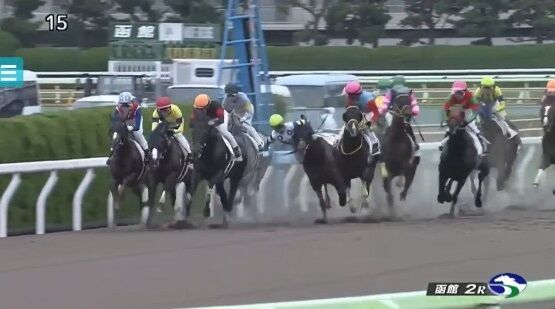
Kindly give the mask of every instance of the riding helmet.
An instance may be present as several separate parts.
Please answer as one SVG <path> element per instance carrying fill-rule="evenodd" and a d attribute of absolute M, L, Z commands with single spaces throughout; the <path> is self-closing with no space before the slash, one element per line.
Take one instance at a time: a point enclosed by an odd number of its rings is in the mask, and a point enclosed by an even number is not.
<path fill-rule="evenodd" d="M 161 96 L 163 97 L 159 97 L 156 101 L 156 106 L 157 110 L 161 110 L 166 108 L 171 107 L 171 100 L 170 98 L 166 96 Z"/>
<path fill-rule="evenodd" d="M 283 125 L 284 121 L 284 118 L 279 114 L 273 114 L 269 119 L 269 123 L 272 128 L 275 128 L 281 125 Z"/>
<path fill-rule="evenodd" d="M 380 90 L 386 90 L 392 87 L 392 83 L 391 79 L 379 79 L 377 83 L 377 88 Z"/>
<path fill-rule="evenodd" d="M 133 96 L 130 92 L 123 92 L 119 94 L 118 102 L 121 104 L 130 104 L 133 100 L 134 97 Z"/>
<path fill-rule="evenodd" d="M 210 102 L 210 97 L 206 94 L 200 94 L 196 96 L 194 102 L 194 108 L 203 108 L 207 106 Z"/>
<path fill-rule="evenodd" d="M 357 95 L 361 93 L 362 93 L 362 87 L 358 81 L 350 81 L 352 82 L 348 82 L 344 88 L 343 92 L 347 94 L 348 95 Z"/>
<path fill-rule="evenodd" d="M 548 81 L 548 82 L 546 86 L 546 91 L 549 92 L 555 92 L 555 80 L 552 80 Z"/>
<path fill-rule="evenodd" d="M 493 77 L 489 76 L 484 76 L 481 80 L 481 86 L 488 87 L 493 87 L 495 85 L 495 81 L 494 81 Z"/>
<path fill-rule="evenodd" d="M 406 82 L 406 80 L 404 76 L 400 75 L 397 75 L 392 78 L 392 86 L 398 85 L 403 86 L 405 86 Z"/>
<path fill-rule="evenodd" d="M 227 83 L 224 89 L 226 94 L 237 94 L 239 91 L 239 86 L 237 84 L 231 83 Z"/>

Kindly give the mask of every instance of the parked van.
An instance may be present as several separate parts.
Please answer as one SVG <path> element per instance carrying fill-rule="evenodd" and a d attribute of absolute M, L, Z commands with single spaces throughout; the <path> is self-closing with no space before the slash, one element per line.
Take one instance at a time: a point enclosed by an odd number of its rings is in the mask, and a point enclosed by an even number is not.
<path fill-rule="evenodd" d="M 41 112 L 40 98 L 38 81 L 36 72 L 24 70 L 23 79 L 24 77 L 24 86 L 19 88 L 4 87 L 0 87 L 0 118 L 17 116 L 18 115 L 27 115 Z"/>

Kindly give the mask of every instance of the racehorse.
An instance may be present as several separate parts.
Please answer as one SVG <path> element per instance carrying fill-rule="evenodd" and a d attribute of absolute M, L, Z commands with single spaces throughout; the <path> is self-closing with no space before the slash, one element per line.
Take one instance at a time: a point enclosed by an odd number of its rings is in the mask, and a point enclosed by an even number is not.
<path fill-rule="evenodd" d="M 204 212 L 205 217 L 210 216 L 210 203 L 212 192 L 215 185 L 216 191 L 220 198 L 224 212 L 223 217 L 223 227 L 228 227 L 228 217 L 233 209 L 233 204 L 238 187 L 245 174 L 249 174 L 255 169 L 258 156 L 258 151 L 250 140 L 242 133 L 241 125 L 233 125 L 230 132 L 233 134 L 240 148 L 244 160 L 237 162 L 233 160 L 233 155 L 226 145 L 223 138 L 216 127 L 211 123 L 209 118 L 204 110 L 195 109 L 191 120 L 193 143 L 192 147 L 193 155 L 193 168 L 191 191 L 195 193 L 198 186 L 202 181 L 208 181 L 208 193 L 206 197 Z M 224 185 L 225 179 L 229 179 L 229 192 L 226 192 Z M 187 207 L 190 209 L 192 203 L 190 202 Z M 237 121 L 231 116 L 232 121 Z"/>
<path fill-rule="evenodd" d="M 519 135 L 509 139 L 505 136 L 499 124 L 489 115 L 480 116 L 480 129 L 486 139 L 491 143 L 488 148 L 487 160 L 490 168 L 497 168 L 497 190 L 500 191 L 504 189 L 506 181 L 508 180 L 512 172 L 512 168 L 517 156 L 519 148 L 521 144 L 521 140 Z M 517 132 L 518 128 L 508 121 L 509 126 Z"/>
<path fill-rule="evenodd" d="M 144 161 L 139 150 L 140 146 L 131 137 L 125 121 L 125 117 L 117 116 L 113 116 L 111 126 L 109 132 L 111 136 L 111 146 L 113 150 L 112 158 L 109 164 L 109 167 L 112 178 L 111 192 L 114 199 L 114 208 L 116 212 L 114 222 L 117 227 L 117 212 L 124 201 L 125 197 L 125 188 L 130 188 L 139 197 L 141 210 L 146 207 L 148 194 L 145 183 L 148 172 L 148 167 L 143 163 Z M 149 220 L 152 214 L 149 214 Z"/>
<path fill-rule="evenodd" d="M 553 105 L 549 105 L 542 107 L 541 113 L 546 117 L 543 120 L 543 126 L 544 134 L 542 138 L 542 157 L 538 172 L 534 180 L 533 186 L 538 188 L 540 179 L 545 169 L 551 165 L 555 163 L 555 108 L 553 108 Z M 555 194 L 555 189 L 553 189 L 552 193 Z"/>
<path fill-rule="evenodd" d="M 455 106 L 450 109 L 449 118 L 447 122 L 449 129 L 449 138 L 446 145 L 442 151 L 439 166 L 439 191 L 437 199 L 439 203 L 447 202 L 451 202 L 450 217 L 455 217 L 455 207 L 460 192 L 470 174 L 477 169 L 479 182 L 477 190 L 475 194 L 475 206 L 480 208 L 482 205 L 481 194 L 482 196 L 482 186 L 483 180 L 489 175 L 489 167 L 486 161 L 480 158 L 473 142 L 472 138 L 468 132 L 466 127 L 469 123 L 464 122 L 464 114 L 459 106 Z M 451 186 L 453 181 L 457 181 L 457 186 L 454 193 L 451 195 Z"/>
<path fill-rule="evenodd" d="M 388 205 L 391 211 L 394 205 L 391 184 L 392 180 L 397 176 L 405 176 L 404 187 L 400 195 L 401 202 L 406 199 L 407 193 L 413 181 L 417 167 L 420 161 L 420 157 L 414 157 L 414 147 L 412 139 L 408 135 L 407 130 L 411 130 L 409 121 L 412 116 L 410 105 L 394 105 L 392 110 L 388 111 L 392 117 L 391 125 L 386 130 L 382 140 L 382 159 L 385 169 L 382 169 L 383 185 L 387 195 Z"/>
<path fill-rule="evenodd" d="M 369 196 L 370 186 L 374 176 L 376 166 L 378 160 L 370 155 L 370 146 L 366 141 L 362 134 L 363 127 L 366 123 L 363 115 L 359 108 L 355 106 L 349 106 L 343 114 L 343 120 L 345 124 L 341 139 L 338 146 L 340 154 L 340 164 L 344 178 L 349 203 L 351 203 L 350 190 L 351 184 L 351 180 L 357 178 L 361 179 L 363 190 L 363 201 Z M 356 212 L 356 207 L 351 204 L 350 209 L 352 213 Z"/>
<path fill-rule="evenodd" d="M 293 131 L 292 142 L 294 151 L 298 153 L 302 159 L 302 165 L 304 170 L 307 175 L 312 188 L 318 197 L 322 213 L 322 218 L 315 221 L 317 223 L 323 224 L 327 223 L 327 209 L 331 208 L 330 199 L 326 185 L 330 184 L 334 186 L 339 196 L 339 204 L 343 207 L 346 203 L 346 190 L 344 178 L 340 167 L 338 163 L 340 158 L 338 150 L 328 143 L 322 137 L 314 135 L 315 133 L 310 123 L 305 120 L 301 115 L 301 121 L 295 122 Z M 323 188 L 325 192 L 325 200 L 322 191 Z"/>
<path fill-rule="evenodd" d="M 176 218 L 182 218 L 181 210 L 176 209 L 176 188 L 179 183 L 184 182 L 187 194 L 191 194 L 191 189 L 190 179 L 192 167 L 186 161 L 186 156 L 180 148 L 178 142 L 173 136 L 173 131 L 166 122 L 160 122 L 150 136 L 148 140 L 149 148 L 152 158 L 150 166 L 150 171 L 148 179 L 149 195 L 149 208 L 151 213 L 155 213 L 155 198 L 159 184 L 163 184 L 163 196 L 169 194 L 171 204 L 176 214 Z M 179 220 L 169 226 L 173 228 L 185 228 L 190 226 L 183 220 Z M 150 215 L 147 227 L 154 227 Z"/>

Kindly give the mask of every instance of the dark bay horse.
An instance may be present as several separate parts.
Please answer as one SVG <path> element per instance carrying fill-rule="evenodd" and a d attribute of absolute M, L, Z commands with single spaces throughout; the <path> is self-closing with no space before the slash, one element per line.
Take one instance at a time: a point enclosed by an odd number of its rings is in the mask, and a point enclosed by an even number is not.
<path fill-rule="evenodd" d="M 170 202 L 178 218 L 184 217 L 177 213 L 183 210 L 176 208 L 176 189 L 179 183 L 185 183 L 186 193 L 190 194 L 190 179 L 192 167 L 186 161 L 186 156 L 180 148 L 178 142 L 173 136 L 173 131 L 166 122 L 160 122 L 149 137 L 148 142 L 152 158 L 150 166 L 150 171 L 148 179 L 149 195 L 149 208 L 151 213 L 155 213 L 155 199 L 157 192 L 158 185 L 162 183 L 164 195 L 169 194 Z M 173 228 L 185 228 L 190 226 L 184 220 L 180 220 L 169 226 Z M 148 227 L 154 227 L 152 220 L 153 216 L 149 216 Z"/>
<path fill-rule="evenodd" d="M 490 168 L 495 168 L 497 171 L 497 190 L 500 191 L 504 189 L 506 182 L 509 178 L 512 172 L 512 168 L 517 156 L 519 148 L 521 144 L 521 140 L 519 135 L 518 135 L 509 140 L 503 133 L 503 131 L 499 125 L 490 115 L 490 117 L 484 116 L 486 117 L 480 117 L 480 125 L 481 131 L 486 139 L 491 143 L 488 148 L 487 160 Z M 508 121 L 507 122 L 511 128 L 518 132 L 518 128 Z"/>
<path fill-rule="evenodd" d="M 341 139 L 338 146 L 340 155 L 340 165 L 344 178 L 349 203 L 351 203 L 350 190 L 351 184 L 351 180 L 357 178 L 361 179 L 363 190 L 363 200 L 368 197 L 370 190 L 370 186 L 374 176 L 376 166 L 378 160 L 370 155 L 370 147 L 362 134 L 362 126 L 366 125 L 363 114 L 357 106 L 349 106 L 343 114 L 343 120 L 345 124 Z M 352 213 L 356 212 L 356 207 L 352 205 L 350 207 Z"/>
<path fill-rule="evenodd" d="M 114 199 L 114 208 L 116 212 L 115 221 L 117 227 L 117 212 L 123 203 L 125 198 L 125 189 L 130 188 L 139 197 L 141 210 L 146 207 L 148 194 L 146 185 L 145 184 L 148 172 L 148 168 L 145 164 L 137 145 L 132 139 L 129 131 L 123 117 L 114 115 L 109 132 L 111 136 L 111 146 L 113 150 L 113 154 L 109 164 L 109 168 L 112 178 L 111 192 Z"/>
<path fill-rule="evenodd" d="M 313 128 L 310 123 L 303 119 L 294 123 L 292 142 L 293 148 L 302 158 L 302 166 L 308 178 L 312 188 L 318 197 L 323 217 L 314 221 L 317 223 L 327 223 L 327 209 L 331 208 L 330 200 L 326 184 L 333 185 L 338 193 L 340 206 L 346 205 L 346 190 L 344 178 L 340 167 L 338 163 L 340 158 L 338 150 L 333 147 L 321 137 L 315 137 Z M 321 189 L 325 189 L 325 200 L 323 194 Z"/>
<path fill-rule="evenodd" d="M 230 152 L 217 128 L 211 123 L 209 118 L 204 110 L 198 109 L 194 109 L 191 121 L 193 141 L 192 147 L 193 155 L 193 169 L 191 190 L 195 193 L 199 184 L 203 181 L 207 181 L 208 185 L 208 192 L 205 203 L 204 212 L 205 217 L 210 216 L 210 202 L 213 188 L 216 187 L 216 191 L 220 198 L 224 211 L 222 227 L 227 227 L 228 223 L 228 217 L 231 213 L 233 209 L 233 203 L 237 190 L 246 170 L 251 168 L 252 164 L 257 161 L 257 155 L 258 151 L 247 137 L 243 133 L 240 125 L 233 125 L 231 132 L 235 137 L 241 151 L 243 159 L 242 161 L 233 161 L 233 154 Z M 225 190 L 224 183 L 226 179 L 229 179 L 229 193 Z M 191 208 L 191 202 L 187 207 Z"/>
<path fill-rule="evenodd" d="M 468 132 L 466 127 L 468 124 L 464 122 L 464 113 L 459 106 L 454 106 L 450 111 L 447 123 L 449 128 L 449 138 L 442 152 L 439 167 L 439 191 L 437 199 L 439 203 L 448 202 L 452 202 L 449 215 L 455 217 L 455 206 L 458 200 L 458 196 L 468 177 L 474 170 L 478 170 L 478 178 L 479 182 L 477 191 L 475 195 L 475 203 L 476 207 L 482 207 L 482 202 L 481 198 L 483 180 L 489 175 L 489 168 L 486 161 L 479 157 L 477 150 L 474 146 L 472 138 Z M 451 186 L 453 181 L 457 181 L 457 186 L 454 193 L 451 195 Z"/>
<path fill-rule="evenodd" d="M 405 176 L 404 187 L 400 195 L 401 202 L 406 199 L 407 193 L 413 181 L 417 167 L 420 161 L 420 157 L 414 157 L 414 146 L 412 140 L 408 135 L 407 130 L 412 130 L 409 120 L 412 115 L 409 105 L 399 106 L 395 105 L 389 112 L 392 116 L 392 120 L 391 124 L 386 130 L 382 140 L 382 160 L 386 170 L 382 170 L 383 185 L 387 195 L 388 205 L 391 211 L 394 205 L 393 196 L 391 188 L 392 179 L 398 176 Z"/>
<path fill-rule="evenodd" d="M 536 176 L 534 180 L 533 186 L 538 188 L 540 179 L 546 168 L 555 163 L 555 109 L 552 104 L 541 108 L 541 114 L 545 117 L 543 117 L 543 126 L 544 134 L 542 138 L 542 156 L 540 165 Z M 552 190 L 553 194 L 555 194 L 555 189 Z"/>

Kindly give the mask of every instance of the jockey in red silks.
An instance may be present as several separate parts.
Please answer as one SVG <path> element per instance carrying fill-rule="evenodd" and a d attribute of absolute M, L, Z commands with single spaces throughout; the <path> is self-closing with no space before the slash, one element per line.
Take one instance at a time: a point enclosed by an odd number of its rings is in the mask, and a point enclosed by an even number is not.
<path fill-rule="evenodd" d="M 463 120 L 469 117 L 472 117 L 465 127 L 472 138 L 477 151 L 480 156 L 486 153 L 486 146 L 489 142 L 482 136 L 479 129 L 476 125 L 475 119 L 476 114 L 480 107 L 473 93 L 468 89 L 465 81 L 454 81 L 452 85 L 451 93 L 447 102 L 444 103 L 443 108 L 448 118 L 451 107 L 458 105 L 462 107 L 463 111 Z M 441 151 L 449 138 L 449 130 L 447 130 L 445 137 L 441 142 L 440 149 Z M 473 111 L 467 114 L 466 111 Z"/>
<path fill-rule="evenodd" d="M 376 123 L 379 119 L 379 111 L 374 100 L 375 98 L 374 94 L 371 92 L 363 90 L 359 82 L 355 81 L 351 81 L 343 88 L 343 94 L 347 96 L 346 106 L 357 106 L 364 115 L 364 119 L 367 123 L 367 125 L 363 130 L 363 135 L 368 144 L 369 144 L 372 155 L 380 154 L 380 144 L 378 139 L 373 131 L 370 127 L 371 123 Z"/>

